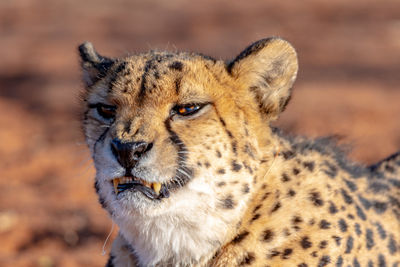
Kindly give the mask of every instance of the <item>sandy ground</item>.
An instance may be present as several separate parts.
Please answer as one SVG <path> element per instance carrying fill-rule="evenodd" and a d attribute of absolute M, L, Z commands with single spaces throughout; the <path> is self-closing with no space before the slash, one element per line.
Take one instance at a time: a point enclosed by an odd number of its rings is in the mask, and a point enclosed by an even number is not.
<path fill-rule="evenodd" d="M 102 247 L 112 224 L 98 203 L 93 187 L 94 170 L 80 130 L 79 93 L 81 86 L 76 46 L 84 40 L 91 40 L 101 53 L 112 56 L 155 49 L 198 51 L 219 58 L 230 59 L 253 41 L 270 36 L 283 36 L 297 48 L 300 62 L 300 71 L 291 103 L 276 124 L 287 132 L 314 137 L 335 134 L 343 137 L 342 142 L 354 145 L 349 157 L 365 164 L 369 164 L 400 149 L 400 2 L 396 0 L 374 1 L 365 0 L 311 1 L 234 1 L 230 0 L 212 1 L 155 0 L 141 1 L 117 0 L 113 1 L 99 0 L 80 1 L 64 0 L 1 0 L 0 5 L 0 145 L 0 266 L 103 266 L 107 257 L 102 255 Z"/>

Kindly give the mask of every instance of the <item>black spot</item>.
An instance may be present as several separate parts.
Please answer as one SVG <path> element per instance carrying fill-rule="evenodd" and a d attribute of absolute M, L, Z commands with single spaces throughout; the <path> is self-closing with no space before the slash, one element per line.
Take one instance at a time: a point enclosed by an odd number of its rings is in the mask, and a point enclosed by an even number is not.
<path fill-rule="evenodd" d="M 358 259 L 356 258 L 354 258 L 353 261 L 353 267 L 361 267 L 359 261 L 358 263 Z"/>
<path fill-rule="evenodd" d="M 269 242 L 273 240 L 274 234 L 270 229 L 268 229 L 264 231 L 262 237 L 262 241 L 267 242 Z"/>
<path fill-rule="evenodd" d="M 355 192 L 357 189 L 357 187 L 355 183 L 346 179 L 344 179 L 345 182 L 348 188 L 353 192 Z"/>
<path fill-rule="evenodd" d="M 210 163 L 207 161 L 203 164 L 207 167 L 205 168 L 209 168 L 210 167 Z"/>
<path fill-rule="evenodd" d="M 310 161 L 306 162 L 304 162 L 303 165 L 304 167 L 308 169 L 308 170 L 312 172 L 314 170 L 315 164 L 314 162 Z"/>
<path fill-rule="evenodd" d="M 382 225 L 378 222 L 375 223 L 375 224 L 377 228 L 378 233 L 381 239 L 384 240 L 387 236 L 386 232 Z"/>
<path fill-rule="evenodd" d="M 366 244 L 367 242 L 366 246 L 369 251 L 375 244 L 373 236 L 373 231 L 371 229 L 367 229 L 366 232 Z"/>
<path fill-rule="evenodd" d="M 177 95 L 179 94 L 181 85 L 181 78 L 177 78 L 174 83 L 175 83 L 175 90 Z M 155 88 L 155 85 L 152 87 Z"/>
<path fill-rule="evenodd" d="M 230 136 L 231 140 L 233 137 L 232 133 L 228 130 L 226 128 L 226 132 L 229 138 Z"/>
<path fill-rule="evenodd" d="M 173 63 L 169 65 L 169 68 L 172 69 L 179 71 L 182 71 L 183 67 L 183 66 L 182 62 L 176 61 L 173 62 Z"/>
<path fill-rule="evenodd" d="M 379 214 L 381 214 L 385 212 L 387 210 L 388 204 L 387 202 L 374 201 L 373 204 L 374 211 Z"/>
<path fill-rule="evenodd" d="M 250 252 L 248 252 L 242 260 L 239 265 L 239 266 L 250 265 L 254 262 L 255 258 L 255 257 L 254 253 Z"/>
<path fill-rule="evenodd" d="M 331 261 L 329 256 L 327 255 L 323 255 L 325 256 L 322 256 L 319 262 L 318 267 L 322 267 L 328 265 Z"/>
<path fill-rule="evenodd" d="M 222 168 L 221 168 L 217 170 L 217 173 L 220 174 L 225 174 L 225 170 Z"/>
<path fill-rule="evenodd" d="M 346 232 L 348 227 L 346 221 L 344 219 L 340 219 L 338 223 L 339 223 L 339 227 L 342 232 Z"/>
<path fill-rule="evenodd" d="M 295 196 L 296 192 L 294 190 L 290 189 L 288 192 L 288 195 L 292 197 Z"/>
<path fill-rule="evenodd" d="M 245 231 L 241 233 L 236 236 L 232 241 L 232 243 L 237 244 L 241 242 L 247 237 L 249 233 L 248 231 Z"/>
<path fill-rule="evenodd" d="M 231 195 L 230 195 L 225 199 L 223 201 L 223 208 L 228 209 L 233 209 L 235 205 L 235 204 L 233 200 L 233 196 Z"/>
<path fill-rule="evenodd" d="M 353 250 L 354 240 L 352 236 L 349 236 L 346 243 L 346 249 L 345 253 L 347 254 L 351 253 L 352 248 Z"/>
<path fill-rule="evenodd" d="M 260 204 L 258 205 L 253 209 L 253 213 L 255 213 L 263 206 Z"/>
<path fill-rule="evenodd" d="M 281 209 L 281 203 L 278 201 L 274 206 L 271 211 L 271 213 L 276 212 L 280 207 Z"/>
<path fill-rule="evenodd" d="M 246 143 L 244 147 L 244 150 L 243 151 L 253 159 L 255 159 L 255 158 L 252 147 L 251 146 L 249 143 Z M 247 128 L 246 130 L 245 128 L 246 134 L 248 136 Z"/>
<path fill-rule="evenodd" d="M 339 256 L 336 263 L 336 267 L 342 267 L 343 265 L 343 260 L 342 256 Z"/>
<path fill-rule="evenodd" d="M 301 264 L 296 265 L 299 267 L 307 267 L 309 266 L 305 263 L 301 263 Z"/>
<path fill-rule="evenodd" d="M 388 191 L 390 190 L 390 187 L 386 184 L 378 182 L 374 182 L 369 184 L 369 189 L 370 189 L 374 192 L 372 193 L 376 193 Z"/>
<path fill-rule="evenodd" d="M 318 255 L 317 251 L 313 251 L 310 255 L 313 257 L 318 257 Z"/>
<path fill-rule="evenodd" d="M 231 146 L 232 146 L 232 150 L 235 155 L 237 155 L 237 142 L 236 141 L 232 141 Z"/>
<path fill-rule="evenodd" d="M 352 220 L 354 220 L 354 216 L 352 214 L 348 214 L 347 217 Z"/>
<path fill-rule="evenodd" d="M 295 154 L 293 151 L 287 150 L 289 151 L 282 151 L 281 153 L 283 156 L 285 160 L 287 160 L 292 158 L 296 155 Z"/>
<path fill-rule="evenodd" d="M 390 173 L 394 173 L 394 168 L 392 166 L 388 165 L 386 165 L 385 168 L 386 171 Z"/>
<path fill-rule="evenodd" d="M 356 208 L 357 214 L 361 219 L 365 221 L 366 220 L 366 216 L 364 212 L 363 211 L 360 206 L 356 205 Z"/>
<path fill-rule="evenodd" d="M 400 180 L 392 179 L 388 179 L 389 182 L 394 186 L 398 188 L 400 188 Z"/>
<path fill-rule="evenodd" d="M 217 157 L 220 158 L 222 157 L 222 155 L 220 151 L 218 149 L 216 152 Z"/>
<path fill-rule="evenodd" d="M 310 242 L 309 237 L 305 236 L 307 237 L 303 237 L 300 243 L 303 249 L 307 249 L 311 247 L 312 247 L 312 242 Z"/>
<path fill-rule="evenodd" d="M 298 216 L 294 216 L 292 220 L 293 225 L 294 224 L 298 224 L 302 222 L 303 222 L 302 218 Z"/>
<path fill-rule="evenodd" d="M 319 225 L 321 229 L 330 229 L 331 223 L 329 222 L 324 219 L 321 220 Z"/>
<path fill-rule="evenodd" d="M 353 201 L 352 197 L 348 194 L 346 190 L 342 189 L 341 188 L 341 193 L 345 202 L 348 204 L 352 204 L 353 202 Z"/>
<path fill-rule="evenodd" d="M 294 249 L 288 248 L 284 250 L 282 254 L 282 259 L 288 259 L 291 254 L 292 254 L 293 250 Z"/>
<path fill-rule="evenodd" d="M 362 232 L 361 233 L 361 229 L 360 224 L 356 223 L 355 224 L 355 230 L 357 235 L 360 236 Z"/>
<path fill-rule="evenodd" d="M 252 222 L 260 218 L 261 215 L 259 213 L 255 213 L 257 214 L 254 214 L 250 222 Z"/>
<path fill-rule="evenodd" d="M 330 200 L 329 212 L 332 214 L 336 214 L 338 211 L 338 210 L 335 204 L 331 201 Z"/>
<path fill-rule="evenodd" d="M 247 169 L 250 174 L 253 174 L 253 171 L 251 167 L 246 164 L 246 162 L 243 162 L 243 166 Z"/>
<path fill-rule="evenodd" d="M 242 167 L 242 165 L 238 164 L 235 159 L 233 162 L 232 160 L 232 170 L 236 172 L 238 172 Z"/>
<path fill-rule="evenodd" d="M 374 267 L 374 264 L 372 260 L 369 260 L 368 263 L 368 267 Z"/>
<path fill-rule="evenodd" d="M 295 231 L 298 231 L 302 228 L 300 227 L 296 225 L 292 227 Z"/>
<path fill-rule="evenodd" d="M 245 183 L 244 185 L 243 183 L 242 192 L 245 194 L 249 193 L 250 190 L 249 185 L 250 184 Z"/>
<path fill-rule="evenodd" d="M 320 242 L 319 247 L 321 249 L 323 249 L 327 247 L 328 243 L 326 240 L 324 240 Z"/>
<path fill-rule="evenodd" d="M 388 242 L 388 247 L 390 254 L 394 255 L 397 251 L 397 246 L 396 242 L 393 237 L 394 236 L 390 236 L 389 243 Z"/>
<path fill-rule="evenodd" d="M 319 192 L 311 192 L 310 195 L 310 199 L 316 207 L 317 206 L 323 206 L 324 202 L 321 198 L 321 196 Z"/>
<path fill-rule="evenodd" d="M 222 181 L 223 182 L 218 182 L 217 185 L 219 187 L 225 186 L 226 184 L 226 182 Z"/>
<path fill-rule="evenodd" d="M 378 260 L 378 266 L 381 267 L 386 267 L 386 263 L 384 255 L 380 254 L 379 253 Z"/>
<path fill-rule="evenodd" d="M 263 195 L 261 200 L 263 201 L 268 198 L 268 197 L 270 194 L 270 192 L 265 192 L 264 195 Z"/>
<path fill-rule="evenodd" d="M 126 68 L 127 64 L 127 62 L 123 61 L 125 62 L 123 62 L 119 65 L 117 67 L 114 73 L 116 74 L 116 75 L 120 73 Z"/>
<path fill-rule="evenodd" d="M 285 173 L 283 173 L 282 176 L 281 180 L 284 182 L 286 182 L 290 181 L 290 177 Z"/>
<path fill-rule="evenodd" d="M 278 251 L 272 250 L 268 256 L 268 258 L 272 258 L 280 255 L 280 252 Z"/>
<path fill-rule="evenodd" d="M 371 208 L 372 204 L 370 201 L 364 198 L 360 195 L 358 197 L 361 203 L 366 210 L 367 208 L 367 210 Z"/>
<path fill-rule="evenodd" d="M 300 170 L 296 168 L 293 168 L 293 173 L 294 175 L 298 175 L 300 172 Z"/>
<path fill-rule="evenodd" d="M 324 170 L 326 169 L 322 170 L 331 178 L 335 178 L 336 177 L 338 172 L 337 167 L 333 165 L 330 162 L 326 161 L 325 160 L 323 165 L 327 167 L 328 169 Z"/>

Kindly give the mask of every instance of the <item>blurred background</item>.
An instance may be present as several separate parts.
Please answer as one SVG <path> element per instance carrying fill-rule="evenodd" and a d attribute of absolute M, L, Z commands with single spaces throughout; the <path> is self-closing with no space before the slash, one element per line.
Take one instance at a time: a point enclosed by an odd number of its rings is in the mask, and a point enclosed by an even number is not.
<path fill-rule="evenodd" d="M 100 53 L 109 56 L 116 56 L 156 49 L 197 51 L 221 59 L 231 59 L 252 42 L 268 36 L 280 36 L 290 41 L 299 52 L 300 70 L 291 103 L 276 124 L 287 132 L 314 137 L 324 135 L 337 134 L 343 137 L 342 142 L 352 144 L 351 159 L 369 164 L 400 149 L 400 1 L 341 0 L 269 1 L 205 0 L 201 1 L 163 0 L 87 0 L 83 1 L 61 0 L 0 0 L 0 266 L 103 266 L 108 256 L 102 256 L 102 247 L 112 224 L 98 203 L 93 187 L 94 169 L 80 129 L 79 93 L 82 87 L 76 46 L 86 40 L 93 42 Z M 104 247 L 109 250 L 110 242 Z"/>

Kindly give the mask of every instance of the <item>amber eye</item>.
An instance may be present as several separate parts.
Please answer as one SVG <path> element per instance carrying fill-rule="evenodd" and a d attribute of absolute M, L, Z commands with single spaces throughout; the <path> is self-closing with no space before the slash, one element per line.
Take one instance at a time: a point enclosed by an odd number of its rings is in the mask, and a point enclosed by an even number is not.
<path fill-rule="evenodd" d="M 175 110 L 176 114 L 183 116 L 186 116 L 191 115 L 199 111 L 202 107 L 202 105 L 196 104 L 191 104 L 187 105 L 179 105 L 175 107 Z"/>
<path fill-rule="evenodd" d="M 114 106 L 99 103 L 92 106 L 96 109 L 99 115 L 105 119 L 112 119 L 115 117 L 116 111 L 116 107 Z"/>

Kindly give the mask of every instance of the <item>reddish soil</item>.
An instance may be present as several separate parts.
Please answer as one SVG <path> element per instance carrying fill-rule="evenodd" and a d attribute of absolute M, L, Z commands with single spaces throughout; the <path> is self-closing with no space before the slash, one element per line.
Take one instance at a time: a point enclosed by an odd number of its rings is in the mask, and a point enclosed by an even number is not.
<path fill-rule="evenodd" d="M 103 244 L 112 224 L 98 203 L 93 187 L 94 170 L 80 131 L 79 118 L 79 93 L 81 86 L 76 46 L 84 40 L 91 40 L 102 54 L 113 56 L 152 49 L 191 50 L 226 59 L 232 58 L 251 42 L 269 36 L 283 36 L 296 47 L 299 55 L 300 69 L 292 100 L 288 108 L 276 124 L 287 132 L 315 137 L 334 134 L 342 136 L 342 142 L 353 144 L 350 158 L 369 164 L 400 149 L 400 4 L 398 0 L 374 1 L 368 0 L 308 1 L 233 1 L 229 0 L 213 1 L 154 0 L 142 1 L 114 0 L 67 1 L 1 0 L 0 8 L 0 141 L 0 266 L 88 266 L 102 266 L 107 259 L 101 255 Z"/>

